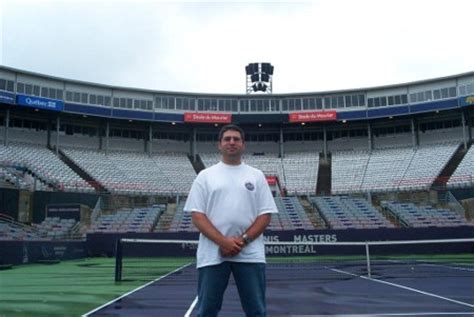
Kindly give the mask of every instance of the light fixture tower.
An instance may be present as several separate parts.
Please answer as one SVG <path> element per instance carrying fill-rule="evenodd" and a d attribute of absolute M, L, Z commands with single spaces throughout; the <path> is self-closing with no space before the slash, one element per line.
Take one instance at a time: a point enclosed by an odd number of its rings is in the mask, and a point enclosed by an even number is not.
<path fill-rule="evenodd" d="M 272 92 L 272 85 L 273 73 L 274 67 L 269 63 L 250 63 L 245 67 L 246 71 L 246 93 L 249 94 L 253 93 L 260 92 L 271 94 Z"/>

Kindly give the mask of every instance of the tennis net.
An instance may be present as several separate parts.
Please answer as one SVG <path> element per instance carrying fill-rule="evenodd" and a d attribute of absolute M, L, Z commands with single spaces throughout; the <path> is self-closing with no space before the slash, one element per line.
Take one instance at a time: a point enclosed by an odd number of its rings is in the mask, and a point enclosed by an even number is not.
<path fill-rule="evenodd" d="M 349 279 L 361 277 L 378 278 L 467 277 L 474 277 L 474 238 L 462 239 L 385 241 L 349 242 L 266 242 L 267 269 L 269 281 L 290 280 L 332 280 Z M 182 266 L 193 263 L 198 241 L 192 240 L 119 239 L 117 243 L 115 277 L 115 281 L 136 280 L 152 280 L 169 273 Z"/>

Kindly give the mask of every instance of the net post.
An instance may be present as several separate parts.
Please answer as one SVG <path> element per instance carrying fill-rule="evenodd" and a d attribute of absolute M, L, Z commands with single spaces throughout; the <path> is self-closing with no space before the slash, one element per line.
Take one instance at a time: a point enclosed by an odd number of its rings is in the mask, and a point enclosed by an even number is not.
<path fill-rule="evenodd" d="M 367 274 L 370 279 L 371 277 L 371 272 L 370 259 L 369 242 L 366 241 L 365 245 L 366 253 L 367 269 Z"/>
<path fill-rule="evenodd" d="M 116 259 L 115 264 L 115 281 L 118 282 L 122 280 L 122 245 L 121 238 L 118 238 L 116 242 L 115 259 Z"/>

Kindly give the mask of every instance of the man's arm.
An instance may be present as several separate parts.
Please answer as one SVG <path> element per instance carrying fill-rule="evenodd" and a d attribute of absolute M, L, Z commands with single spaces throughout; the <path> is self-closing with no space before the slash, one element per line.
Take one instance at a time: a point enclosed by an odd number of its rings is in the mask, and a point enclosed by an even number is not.
<path fill-rule="evenodd" d="M 196 212 L 192 212 L 192 221 L 193 223 L 201 233 L 218 245 L 223 256 L 235 256 L 240 252 L 243 245 L 243 241 L 239 238 L 231 237 L 226 237 L 219 232 L 204 213 Z"/>
<path fill-rule="evenodd" d="M 251 226 L 246 230 L 244 234 L 246 234 L 250 240 L 251 241 L 255 240 L 257 238 L 262 234 L 265 229 L 269 224 L 271 220 L 271 213 L 266 213 L 257 217 Z M 241 235 L 241 237 L 240 238 L 243 244 L 245 242 Z"/>

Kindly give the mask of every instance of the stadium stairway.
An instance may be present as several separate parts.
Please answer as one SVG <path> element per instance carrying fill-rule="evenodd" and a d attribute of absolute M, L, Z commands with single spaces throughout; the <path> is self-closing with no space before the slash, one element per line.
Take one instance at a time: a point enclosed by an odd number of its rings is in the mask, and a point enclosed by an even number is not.
<path fill-rule="evenodd" d="M 169 231 L 171 224 L 172 221 L 176 212 L 177 207 L 175 203 L 168 203 L 166 209 L 160 217 L 157 224 L 155 225 L 154 232 L 158 232 Z"/>
<path fill-rule="evenodd" d="M 452 175 L 463 159 L 469 149 L 472 145 L 472 142 L 470 142 L 465 150 L 464 147 L 461 143 L 454 154 L 445 166 L 438 177 L 437 177 L 433 183 L 432 188 L 438 188 L 440 187 L 445 188 L 447 183 L 449 179 Z"/>
<path fill-rule="evenodd" d="M 58 152 L 58 157 L 77 174 L 96 190 L 97 193 L 109 193 L 105 187 L 101 185 L 101 184 L 85 171 L 71 160 L 60 148 Z M 56 153 L 56 151 L 54 147 L 48 147 L 52 152 Z"/>
<path fill-rule="evenodd" d="M 311 203 L 308 199 L 308 196 L 303 196 L 298 198 L 309 219 L 313 225 L 316 229 L 322 229 L 327 228 L 327 225 L 325 221 L 321 216 L 316 208 L 313 207 Z"/>
<path fill-rule="evenodd" d="M 331 193 L 331 155 L 329 152 L 326 160 L 324 157 L 320 157 L 319 163 L 319 167 L 317 183 L 316 190 L 317 195 L 323 195 L 321 196 L 330 195 Z"/>
<path fill-rule="evenodd" d="M 199 154 L 196 154 L 196 160 L 194 161 L 192 156 L 190 155 L 188 155 L 188 157 L 197 175 L 200 171 L 206 168 L 205 165 L 202 160 Z"/>

